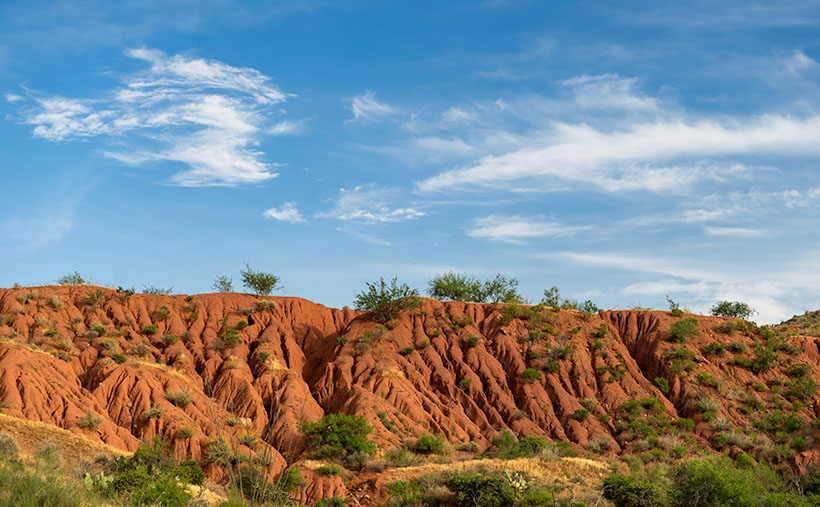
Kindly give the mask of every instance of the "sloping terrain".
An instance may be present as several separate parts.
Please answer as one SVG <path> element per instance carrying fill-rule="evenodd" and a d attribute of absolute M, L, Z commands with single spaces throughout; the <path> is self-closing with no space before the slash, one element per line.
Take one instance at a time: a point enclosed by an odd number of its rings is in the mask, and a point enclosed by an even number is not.
<path fill-rule="evenodd" d="M 454 445 L 474 441 L 482 451 L 502 429 L 519 436 L 540 435 L 609 453 L 640 453 L 664 437 L 662 449 L 684 454 L 703 448 L 730 448 L 730 452 L 778 453 L 798 468 L 817 460 L 809 425 L 820 413 L 813 396 L 820 365 L 817 337 L 800 334 L 803 327 L 760 328 L 730 319 L 671 314 L 663 311 L 609 311 L 596 315 L 537 306 L 427 301 L 382 327 L 366 313 L 328 308 L 297 298 L 222 294 L 158 296 L 125 293 L 94 286 L 0 289 L 0 398 L 5 415 L 56 426 L 120 449 L 134 451 L 141 440 L 159 435 L 172 442 L 176 456 L 206 461 L 208 442 L 220 437 L 252 458 L 269 462 L 271 475 L 306 457 L 298 426 L 332 412 L 364 415 L 375 430 L 371 438 L 383 451 L 426 433 L 440 434 Z M 348 492 L 341 478 L 311 475 L 303 500 Z M 224 471 L 212 464 L 205 470 L 218 481 Z"/>

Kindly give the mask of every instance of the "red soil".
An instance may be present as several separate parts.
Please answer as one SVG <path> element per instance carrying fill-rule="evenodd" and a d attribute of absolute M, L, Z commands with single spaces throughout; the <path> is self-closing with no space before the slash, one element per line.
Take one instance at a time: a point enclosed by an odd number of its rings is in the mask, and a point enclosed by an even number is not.
<path fill-rule="evenodd" d="M 253 449 L 240 445 L 246 455 L 272 455 L 271 475 L 304 457 L 299 425 L 333 411 L 364 415 L 374 429 L 371 439 L 384 449 L 401 444 L 403 438 L 438 433 L 454 444 L 474 440 L 483 450 L 503 428 L 519 435 L 536 434 L 585 446 L 591 438 L 608 440 L 613 452 L 628 452 L 631 439 L 618 423 L 625 417 L 620 407 L 626 400 L 657 396 L 668 418 L 689 417 L 699 423 L 692 437 L 707 448 L 714 432 L 697 414 L 692 401 L 706 392 L 720 405 L 718 416 L 741 426 L 750 420 L 740 404 L 671 370 L 665 354 L 678 346 L 665 341 L 669 327 L 680 319 L 662 311 L 609 311 L 589 317 L 574 311 L 520 312 L 519 318 L 504 321 L 505 305 L 425 301 L 421 309 L 403 313 L 392 330 L 377 326 L 367 313 L 329 308 L 298 298 L 274 297 L 275 309 L 257 308 L 258 298 L 239 294 L 154 296 L 135 294 L 126 302 L 113 290 L 89 286 L 0 289 L 0 396 L 5 414 L 54 425 L 125 450 L 135 450 L 140 441 L 158 434 L 171 441 L 177 457 L 203 460 L 206 441 L 219 435 L 238 446 L 238 438 L 247 432 L 259 442 Z M 703 356 L 700 350 L 707 342 L 743 342 L 749 347 L 764 342 L 761 336 L 717 333 L 714 328 L 725 318 L 698 317 L 699 336 L 684 345 L 696 354 L 696 373 L 708 373 L 745 392 L 753 382 L 777 382 L 789 362 L 806 362 L 820 373 L 817 338 L 788 337 L 802 352 L 761 376 L 726 363 L 733 355 Z M 302 494 L 304 501 L 347 492 L 341 479 L 305 472 L 310 484 Z M 551 345 L 571 345 L 568 359 L 556 359 L 558 372 L 541 369 L 541 377 L 529 383 L 521 376 L 525 368 L 545 367 Z M 242 321 L 249 324 L 238 332 L 243 343 L 227 348 L 219 337 Z M 184 390 L 192 396 L 188 406 L 175 406 L 165 394 Z M 596 402 L 589 416 L 582 421 L 574 414 L 586 397 Z M 81 427 L 78 420 L 88 412 L 102 419 L 97 428 Z M 799 466 L 816 460 L 817 453 L 808 449 L 793 460 Z M 820 412 L 812 401 L 798 411 L 808 420 Z M 656 377 L 669 379 L 669 393 L 662 393 L 653 382 Z M 176 437 L 182 426 L 196 430 L 188 441 Z M 133 348 L 141 342 L 148 346 L 141 358 Z M 128 361 L 118 365 L 111 356 L 124 353 Z M 369 331 L 372 345 L 365 347 L 360 337 Z M 210 465 L 208 473 L 218 479 L 222 471 Z M 606 336 L 594 336 L 603 323 L 607 325 Z M 150 323 L 158 328 L 153 335 L 142 331 Z M 530 333 L 542 330 L 544 336 L 529 340 Z M 160 409 L 158 416 L 146 417 L 148 409 Z"/>

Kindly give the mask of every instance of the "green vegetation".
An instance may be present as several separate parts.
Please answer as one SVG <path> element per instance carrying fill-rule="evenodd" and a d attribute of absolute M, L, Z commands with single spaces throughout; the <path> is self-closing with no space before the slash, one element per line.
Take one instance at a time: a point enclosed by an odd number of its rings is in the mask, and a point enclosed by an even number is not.
<path fill-rule="evenodd" d="M 368 440 L 367 435 L 372 432 L 372 428 L 366 421 L 364 417 L 341 414 L 327 414 L 318 421 L 303 423 L 301 429 L 308 443 L 315 450 L 317 457 L 341 460 L 355 453 L 363 453 L 367 455 L 372 455 L 376 448 L 374 444 Z"/>
<path fill-rule="evenodd" d="M 403 310 L 420 306 L 421 302 L 418 291 L 405 284 L 398 285 L 396 276 L 388 283 L 381 277 L 377 283 L 366 283 L 367 289 L 356 296 L 355 303 L 356 310 L 371 311 L 379 322 L 386 322 L 396 317 Z"/>
<path fill-rule="evenodd" d="M 602 309 L 598 307 L 590 300 L 586 300 L 582 303 L 576 300 L 572 300 L 561 297 L 559 289 L 554 286 L 544 291 L 544 296 L 541 301 L 542 304 L 558 309 L 574 309 L 582 312 L 586 314 L 594 314 L 599 313 Z"/>
<path fill-rule="evenodd" d="M 482 281 L 471 275 L 449 272 L 442 275 L 437 275 L 429 280 L 427 292 L 434 299 L 442 300 L 463 301 L 484 303 L 485 302 L 502 303 L 523 301 L 523 297 L 517 292 L 518 280 L 514 278 L 508 278 L 498 273 L 494 279 Z"/>
<path fill-rule="evenodd" d="M 94 414 L 90 412 L 86 412 L 85 414 L 77 419 L 77 426 L 88 429 L 95 432 L 103 420 L 103 418 L 99 417 Z"/>
<path fill-rule="evenodd" d="M 661 378 L 659 377 L 654 379 L 654 382 L 657 387 L 665 394 L 669 392 L 669 387 L 670 387 L 668 382 L 665 378 Z"/>
<path fill-rule="evenodd" d="M 182 390 L 173 390 L 165 392 L 166 399 L 171 403 L 176 406 L 183 409 L 187 407 L 191 403 L 192 399 L 191 395 L 188 391 Z"/>
<path fill-rule="evenodd" d="M 539 371 L 532 368 L 525 368 L 522 373 L 522 378 L 527 382 L 533 382 L 541 378 L 541 374 Z"/>
<path fill-rule="evenodd" d="M 76 270 L 74 273 L 68 274 L 61 277 L 56 280 L 57 285 L 69 285 L 67 286 L 85 285 L 87 282 Z"/>
<path fill-rule="evenodd" d="M 233 329 L 229 329 L 224 332 L 220 337 L 224 344 L 228 347 L 234 347 L 242 343 L 242 341 L 237 330 Z"/>
<path fill-rule="evenodd" d="M 666 298 L 669 305 L 670 312 L 673 316 L 680 317 L 684 314 L 678 303 L 674 301 L 667 294 Z"/>
<path fill-rule="evenodd" d="M 710 310 L 711 315 L 729 317 L 747 320 L 756 313 L 748 304 L 737 301 L 721 301 L 713 306 Z"/>
<path fill-rule="evenodd" d="M 216 292 L 221 293 L 228 293 L 234 291 L 233 283 L 232 282 L 232 278 L 226 275 L 220 275 L 215 278 L 212 287 Z"/>
<path fill-rule="evenodd" d="M 156 438 L 150 443 L 143 443 L 132 456 L 115 458 L 108 468 L 109 475 L 102 473 L 98 476 L 86 475 L 86 484 L 95 489 L 105 496 L 134 505 L 160 505 L 168 507 L 184 507 L 192 498 L 186 489 L 186 484 L 202 484 L 204 480 L 204 473 L 195 461 L 185 461 L 180 463 L 170 456 L 163 442 Z"/>
<path fill-rule="evenodd" d="M 278 285 L 281 278 L 272 274 L 259 271 L 254 271 L 246 262 L 245 268 L 240 270 L 241 275 L 244 287 L 252 291 L 257 296 L 270 295 L 272 291 L 282 288 Z"/>
<path fill-rule="evenodd" d="M 670 327 L 668 340 L 674 343 L 683 343 L 699 334 L 698 321 L 695 317 L 689 317 L 676 322 Z"/>
<path fill-rule="evenodd" d="M 163 288 L 159 288 L 152 286 L 143 286 L 143 294 L 152 295 L 170 295 L 173 291 L 173 287 L 167 288 L 168 289 Z"/>
<path fill-rule="evenodd" d="M 443 437 L 437 435 L 429 434 L 421 437 L 416 441 L 412 448 L 412 451 L 418 454 L 428 455 L 433 454 L 444 454 L 446 449 L 446 443 Z"/>
<path fill-rule="evenodd" d="M 142 332 L 143 334 L 148 335 L 153 335 L 157 333 L 158 332 L 158 328 L 156 324 L 148 324 L 143 327 Z"/>
<path fill-rule="evenodd" d="M 604 479 L 604 497 L 612 501 L 616 507 L 654 507 L 731 505 L 739 507 L 797 505 L 820 505 L 820 478 L 815 471 L 802 476 L 781 475 L 763 464 L 752 466 L 753 460 L 747 455 L 735 462 L 724 456 L 709 457 L 687 460 L 668 471 L 658 467 L 648 472 L 642 470 L 628 474 L 613 474 Z"/>

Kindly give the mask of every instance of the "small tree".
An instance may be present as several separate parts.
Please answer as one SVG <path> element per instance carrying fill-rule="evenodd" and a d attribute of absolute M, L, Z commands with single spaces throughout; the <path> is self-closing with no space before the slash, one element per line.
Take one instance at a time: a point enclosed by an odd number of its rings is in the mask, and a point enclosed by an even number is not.
<path fill-rule="evenodd" d="M 472 275 L 462 274 L 451 272 L 441 275 L 437 275 L 429 280 L 427 292 L 432 298 L 440 300 L 466 301 L 479 302 L 482 298 L 482 283 Z"/>
<path fill-rule="evenodd" d="M 443 275 L 437 275 L 428 282 L 428 294 L 433 298 L 440 300 L 446 300 L 476 302 L 519 302 L 524 299 L 517 291 L 519 281 L 514 278 L 508 278 L 498 273 L 495 278 L 482 282 L 472 275 L 450 272 Z"/>
<path fill-rule="evenodd" d="M 421 302 L 418 291 L 405 284 L 397 285 L 397 277 L 393 278 L 389 284 L 381 277 L 377 283 L 367 283 L 367 289 L 356 296 L 355 303 L 355 309 L 373 312 L 378 321 L 386 322 L 396 317 L 402 310 L 419 306 Z"/>
<path fill-rule="evenodd" d="M 56 280 L 57 284 L 62 285 L 68 285 L 72 286 L 77 285 L 83 285 L 87 283 L 77 271 L 72 274 L 68 274 L 59 278 Z"/>
<path fill-rule="evenodd" d="M 212 288 L 216 291 L 222 293 L 233 292 L 234 288 L 232 282 L 232 278 L 226 275 L 221 275 L 216 277 L 213 283 Z"/>
<path fill-rule="evenodd" d="M 376 450 L 375 444 L 369 441 L 367 435 L 372 432 L 372 428 L 363 416 L 353 416 L 331 413 L 314 422 L 306 422 L 302 424 L 301 429 L 310 446 L 314 448 L 320 456 L 331 458 L 340 459 L 348 455 L 361 452 L 370 455 Z"/>
<path fill-rule="evenodd" d="M 751 308 L 748 304 L 737 301 L 729 302 L 731 301 L 722 301 L 711 307 L 711 315 L 716 316 L 721 316 L 737 318 L 747 320 L 757 312 Z"/>
<path fill-rule="evenodd" d="M 246 262 L 245 269 L 240 270 L 243 282 L 243 286 L 253 291 L 256 296 L 268 295 L 272 292 L 281 288 L 278 284 L 280 280 L 279 277 L 269 273 L 254 271 Z"/>
<path fill-rule="evenodd" d="M 512 278 L 508 278 L 498 273 L 494 279 L 485 281 L 482 288 L 482 301 L 497 303 L 500 302 L 504 303 L 513 302 L 522 302 L 524 298 L 518 291 L 519 280 Z"/>

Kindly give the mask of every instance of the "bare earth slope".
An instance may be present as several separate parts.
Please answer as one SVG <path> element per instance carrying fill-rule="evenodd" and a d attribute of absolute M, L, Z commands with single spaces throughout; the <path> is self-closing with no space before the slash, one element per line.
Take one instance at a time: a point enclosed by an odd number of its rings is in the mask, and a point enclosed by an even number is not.
<path fill-rule="evenodd" d="M 806 424 L 820 415 L 812 397 L 794 394 L 794 379 L 815 380 L 820 367 L 817 338 L 740 325 L 719 327 L 728 319 L 697 316 L 696 333 L 681 344 L 668 342 L 670 328 L 683 318 L 663 311 L 609 311 L 596 315 L 540 307 L 425 301 L 420 309 L 408 311 L 384 328 L 360 311 L 331 309 L 299 298 L 259 298 L 238 294 L 153 296 L 136 294 L 129 298 L 110 289 L 91 286 L 0 289 L 0 401 L 9 416 L 51 424 L 123 450 L 135 450 L 141 440 L 159 434 L 172 442 L 177 456 L 204 460 L 208 441 L 218 436 L 231 440 L 249 455 L 272 455 L 271 474 L 305 457 L 298 425 L 334 411 L 364 415 L 375 430 L 372 438 L 382 450 L 401 444 L 402 440 L 430 433 L 441 434 L 454 444 L 473 440 L 482 450 L 504 428 L 519 436 L 534 434 L 585 446 L 592 440 L 616 453 L 631 452 L 634 441 L 648 434 L 663 435 L 683 416 L 698 423 L 688 439 L 690 448 L 714 446 L 715 427 L 703 419 L 725 419 L 729 427 L 747 428 L 774 409 L 793 411 Z M 314 481 L 302 495 L 307 500 L 347 492 L 338 476 Z M 818 460 L 810 439 L 791 459 L 797 467 Z M 757 358 L 756 348 L 773 352 L 766 371 L 748 364 Z M 660 401 L 651 413 L 624 403 L 651 397 Z M 702 352 L 712 341 L 736 351 Z M 793 373 L 794 363 L 806 363 L 811 371 L 801 376 Z M 661 392 L 655 379 L 666 379 L 670 389 Z M 222 472 L 212 465 L 208 473 L 217 480 Z M 696 400 L 712 399 L 711 411 Z"/>

